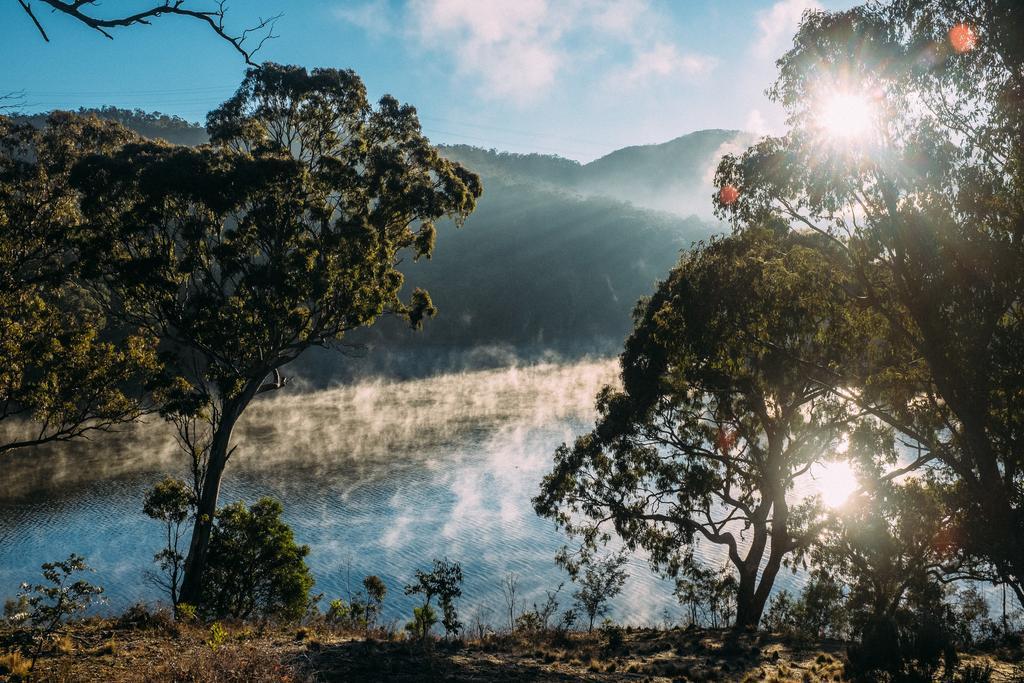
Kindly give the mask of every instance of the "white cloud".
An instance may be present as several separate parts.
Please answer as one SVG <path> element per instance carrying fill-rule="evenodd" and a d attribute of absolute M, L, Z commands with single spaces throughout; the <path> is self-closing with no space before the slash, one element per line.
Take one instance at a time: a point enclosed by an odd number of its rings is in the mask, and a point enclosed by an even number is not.
<path fill-rule="evenodd" d="M 582 66 L 597 62 L 609 76 L 635 82 L 703 74 L 715 64 L 713 58 L 686 51 L 668 39 L 669 23 L 644 0 L 409 0 L 393 13 L 401 16 L 394 21 L 415 49 L 441 54 L 451 60 L 453 77 L 471 80 L 483 97 L 526 105 L 544 96 L 564 78 L 580 71 Z M 390 24 L 392 14 L 384 0 L 374 1 L 335 12 L 342 19 L 372 32 Z"/>
<path fill-rule="evenodd" d="M 429 50 L 449 53 L 455 62 L 457 75 L 477 80 L 481 95 L 491 99 L 507 99 L 522 103 L 530 101 L 553 84 L 565 58 L 559 43 L 567 18 L 548 6 L 547 0 L 519 0 L 515 2 L 480 2 L 476 0 L 416 0 L 409 5 L 409 30 L 421 46 Z"/>
<path fill-rule="evenodd" d="M 802 15 L 808 9 L 821 9 L 821 5 L 814 0 L 780 0 L 769 8 L 757 13 L 758 36 L 753 45 L 753 51 L 756 56 L 764 58 L 775 59 L 781 56 L 791 45 L 791 40 L 797 29 Z"/>
<path fill-rule="evenodd" d="M 334 16 L 341 20 L 358 28 L 371 35 L 381 35 L 389 33 L 392 29 L 392 18 L 387 0 L 371 0 L 361 4 L 346 4 L 334 9 Z"/>
<path fill-rule="evenodd" d="M 613 81 L 624 81 L 628 84 L 635 85 L 649 81 L 653 78 L 690 77 L 703 75 L 709 72 L 716 63 L 716 59 L 703 55 L 681 53 L 676 45 L 665 43 L 657 43 L 650 49 L 636 53 L 633 62 L 628 67 L 613 75 Z"/>

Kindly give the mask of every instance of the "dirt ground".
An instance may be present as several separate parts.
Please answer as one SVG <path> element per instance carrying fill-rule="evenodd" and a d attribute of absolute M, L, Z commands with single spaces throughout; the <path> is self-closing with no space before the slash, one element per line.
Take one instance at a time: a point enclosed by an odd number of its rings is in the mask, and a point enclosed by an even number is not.
<path fill-rule="evenodd" d="M 291 629 L 245 626 L 185 626 L 154 618 L 151 622 L 95 621 L 72 627 L 52 641 L 29 678 L 26 659 L 18 656 L 18 632 L 0 632 L 0 681 L 180 681 L 184 682 L 339 681 L 732 681 L 843 681 L 844 645 L 833 641 L 800 647 L 777 636 L 761 634 L 730 643 L 722 632 L 648 629 L 623 631 L 622 643 L 611 649 L 603 634 L 489 636 L 464 643 L 437 643 L 427 647 L 378 633 L 373 637 L 314 628 Z M 963 664 L 986 662 L 994 667 L 993 681 L 1024 681 L 1024 666 L 1011 662 L 1008 652 L 996 657 L 963 655 Z"/>

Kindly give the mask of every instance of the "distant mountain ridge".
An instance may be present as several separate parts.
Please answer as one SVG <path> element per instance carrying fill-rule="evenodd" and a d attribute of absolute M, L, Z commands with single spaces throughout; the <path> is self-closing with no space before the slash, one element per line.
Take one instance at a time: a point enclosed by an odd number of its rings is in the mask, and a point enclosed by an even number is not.
<path fill-rule="evenodd" d="M 79 108 L 75 113 L 83 115 L 94 115 L 102 119 L 112 120 L 116 121 L 149 139 L 159 139 L 174 144 L 195 146 L 208 142 L 209 137 L 204 126 L 188 121 L 177 116 L 163 114 L 159 112 L 149 112 L 139 109 L 132 110 L 109 106 L 95 108 Z M 15 120 L 25 122 L 37 127 L 43 126 L 49 113 L 37 113 L 33 114 L 16 114 L 11 117 Z"/>
<path fill-rule="evenodd" d="M 448 157 L 461 162 L 485 176 L 503 177 L 566 190 L 586 196 L 601 196 L 628 202 L 640 207 L 683 215 L 711 216 L 714 169 L 723 153 L 745 149 L 753 140 L 753 136 L 738 130 L 708 129 L 687 134 L 663 143 L 632 146 L 617 150 L 586 164 L 551 155 L 507 153 L 463 145 L 440 145 L 439 149 Z"/>

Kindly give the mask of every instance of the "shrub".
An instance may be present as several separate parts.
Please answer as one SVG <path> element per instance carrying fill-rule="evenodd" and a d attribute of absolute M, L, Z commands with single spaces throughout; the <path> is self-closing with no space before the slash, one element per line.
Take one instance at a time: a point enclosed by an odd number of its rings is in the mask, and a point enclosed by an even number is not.
<path fill-rule="evenodd" d="M 623 568 L 627 559 L 625 553 L 619 553 L 600 560 L 588 557 L 584 563 L 582 580 L 577 576 L 579 588 L 574 594 L 578 607 L 589 619 L 588 631 L 593 631 L 594 621 L 599 616 L 605 616 L 609 610 L 609 602 L 622 590 L 627 574 Z"/>
<path fill-rule="evenodd" d="M 434 560 L 432 572 L 416 571 L 416 581 L 404 587 L 405 595 L 419 594 L 424 596 L 423 608 L 429 608 L 432 598 L 436 596 L 442 609 L 442 617 L 441 622 L 445 630 L 446 637 L 458 633 L 463 627 L 459 621 L 454 599 L 461 596 L 462 571 L 460 563 L 443 560 Z M 414 609 L 413 623 L 424 624 L 427 611 L 423 611 L 424 621 L 419 623 Z M 434 614 L 434 621 L 430 626 L 436 623 L 436 614 Z M 420 637 L 425 638 L 427 633 L 422 633 Z M 431 608 L 428 613 L 434 613 Z"/>
<path fill-rule="evenodd" d="M 180 549 L 183 527 L 192 514 L 195 499 L 193 493 L 184 482 L 171 478 L 166 478 L 147 492 L 144 499 L 143 510 L 146 515 L 153 519 L 163 523 L 166 536 L 164 548 L 154 555 L 154 560 L 159 566 L 162 574 L 152 577 L 155 584 L 168 592 L 172 605 L 177 605 L 180 582 L 183 575 L 185 558 Z"/>
<path fill-rule="evenodd" d="M 76 575 L 82 572 L 92 571 L 81 556 L 73 554 L 63 561 L 43 564 L 41 568 L 43 576 L 47 583 L 32 585 L 23 582 L 16 604 L 25 609 L 21 623 L 28 622 L 38 631 L 34 635 L 35 642 L 29 667 L 33 668 L 45 644 L 64 621 L 79 612 L 83 612 L 98 599 L 104 590 L 81 579 L 73 580 Z"/>
<path fill-rule="evenodd" d="M 992 665 L 969 665 L 963 668 L 959 674 L 955 679 L 956 683 L 990 683 L 993 672 Z"/>
<path fill-rule="evenodd" d="M 707 626 L 715 629 L 728 626 L 736 612 L 736 601 L 737 583 L 734 574 L 725 568 L 717 572 L 707 568 L 689 556 L 682 564 L 676 583 L 675 594 L 680 603 L 684 607 L 687 619 L 687 626 Z"/>
<path fill-rule="evenodd" d="M 839 582 L 821 570 L 814 572 L 796 601 L 786 590 L 781 591 L 773 597 L 764 617 L 764 626 L 770 631 L 778 632 L 804 640 L 815 640 L 827 636 L 841 637 L 846 632 L 848 620 L 845 604 L 845 595 Z"/>
<path fill-rule="evenodd" d="M 386 585 L 378 576 L 372 575 L 364 578 L 362 590 L 350 596 L 348 602 L 340 598 L 331 601 L 326 617 L 326 621 L 333 625 L 351 629 L 366 630 L 373 628 L 382 609 L 382 604 L 387 592 Z"/>
<path fill-rule="evenodd" d="M 515 630 L 530 633 L 538 633 L 547 631 L 551 617 L 557 612 L 558 604 L 557 596 L 565 584 L 561 584 L 553 591 L 545 591 L 545 600 L 543 604 L 533 603 L 532 609 L 524 612 L 515 619 Z"/>
<path fill-rule="evenodd" d="M 207 644 L 212 651 L 216 651 L 219 647 L 225 643 L 228 637 L 228 631 L 218 622 L 214 622 L 211 626 L 209 630 L 210 637 L 206 641 Z"/>
<path fill-rule="evenodd" d="M 280 502 L 264 497 L 248 509 L 242 501 L 225 507 L 218 514 L 211 538 L 208 570 L 205 575 L 200 610 L 206 617 L 246 619 L 259 616 L 294 622 L 302 618 L 310 601 L 309 593 L 314 582 L 305 563 L 309 550 L 308 546 L 296 544 L 291 528 L 280 519 L 283 510 Z"/>
<path fill-rule="evenodd" d="M 428 602 L 421 606 L 413 608 L 413 619 L 406 624 L 405 628 L 416 640 L 423 641 L 427 639 L 432 629 L 437 622 L 437 614 Z"/>
<path fill-rule="evenodd" d="M 622 627 L 615 623 L 611 620 L 606 618 L 602 623 L 601 628 L 601 633 L 605 642 L 605 650 L 612 653 L 620 651 L 623 647 L 625 642 L 625 633 Z"/>

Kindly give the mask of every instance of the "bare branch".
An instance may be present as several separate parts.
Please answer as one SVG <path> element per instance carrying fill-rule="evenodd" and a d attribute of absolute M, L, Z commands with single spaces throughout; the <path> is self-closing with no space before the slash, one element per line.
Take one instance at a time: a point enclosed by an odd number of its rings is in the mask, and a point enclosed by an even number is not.
<path fill-rule="evenodd" d="M 150 8 L 131 14 L 115 17 L 98 17 L 88 13 L 86 7 L 96 6 L 95 0 L 36 0 L 50 7 L 52 11 L 62 13 L 75 19 L 110 39 L 114 39 L 107 29 L 151 24 L 151 19 L 167 15 L 175 15 L 197 20 L 206 24 L 221 38 L 226 41 L 243 56 L 247 64 L 256 66 L 253 57 L 267 41 L 276 37 L 272 31 L 281 14 L 259 19 L 257 23 L 236 35 L 229 32 L 225 25 L 226 3 L 222 0 L 216 3 L 216 9 L 202 10 L 185 7 L 187 0 L 166 0 L 156 3 Z M 33 10 L 30 0 L 17 0 L 22 8 L 31 19 L 45 41 L 49 42 L 49 37 Z M 260 37 L 253 47 L 249 48 L 245 44 L 255 33 Z"/>

